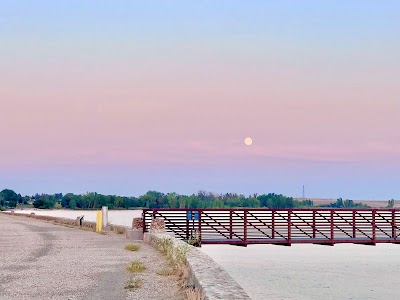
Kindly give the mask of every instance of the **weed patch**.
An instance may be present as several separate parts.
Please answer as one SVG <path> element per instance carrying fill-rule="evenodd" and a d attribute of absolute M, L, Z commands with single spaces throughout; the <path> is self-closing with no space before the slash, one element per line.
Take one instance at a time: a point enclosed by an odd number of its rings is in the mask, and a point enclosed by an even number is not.
<path fill-rule="evenodd" d="M 157 275 L 164 276 L 170 276 L 175 274 L 175 270 L 173 268 L 168 266 L 165 266 L 163 267 L 155 273 L 157 273 Z"/>
<path fill-rule="evenodd" d="M 125 289 L 131 290 L 138 289 L 142 287 L 142 280 L 138 278 L 133 279 L 132 277 L 127 283 L 125 287 Z"/>
<path fill-rule="evenodd" d="M 143 273 L 146 268 L 143 263 L 139 260 L 135 260 L 135 261 L 130 262 L 126 270 L 130 273 Z"/>
<path fill-rule="evenodd" d="M 165 266 L 156 273 L 161 276 L 168 276 L 173 275 L 178 277 L 178 283 L 180 287 L 183 294 L 190 300 L 204 300 L 205 296 L 204 292 L 200 289 L 194 287 L 191 277 L 190 268 L 188 265 L 186 257 L 190 247 L 189 245 L 181 243 L 175 246 L 172 239 L 167 237 L 163 237 L 156 240 L 156 247 L 160 252 L 166 256 L 169 266 Z M 193 245 L 199 245 L 199 237 L 194 236 L 191 241 Z"/>
<path fill-rule="evenodd" d="M 179 265 L 181 264 L 185 264 L 186 260 L 186 255 L 190 247 L 186 244 L 182 244 L 177 246 L 174 246 L 173 241 L 169 238 L 162 238 L 158 240 L 157 241 L 156 246 L 158 250 L 166 256 L 170 264 L 175 268 Z"/>
<path fill-rule="evenodd" d="M 129 251 L 138 251 L 140 249 L 140 245 L 134 244 L 129 244 L 125 246 L 125 249 Z"/>
<path fill-rule="evenodd" d="M 186 289 L 186 295 L 188 300 L 204 300 L 205 298 L 204 292 L 203 292 L 196 288 L 192 288 L 194 289 Z"/>

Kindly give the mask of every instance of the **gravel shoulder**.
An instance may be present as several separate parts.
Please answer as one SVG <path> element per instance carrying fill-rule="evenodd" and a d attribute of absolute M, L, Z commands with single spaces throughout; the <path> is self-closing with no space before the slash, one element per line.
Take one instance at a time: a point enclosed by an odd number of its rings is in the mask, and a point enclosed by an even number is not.
<path fill-rule="evenodd" d="M 105 235 L 83 230 L 76 228 L 70 228 L 48 222 L 17 216 L 0 214 L 0 300 L 47 299 L 145 299 L 183 299 L 178 287 L 176 278 L 172 276 L 162 276 L 155 274 L 166 262 L 164 257 L 151 246 L 141 243 L 141 249 L 135 253 L 123 249 L 128 242 L 120 235 L 109 233 Z M 131 291 L 125 289 L 125 285 L 131 276 L 124 270 L 130 261 L 140 259 L 146 267 L 145 272 L 131 277 L 142 279 L 142 287 Z"/>

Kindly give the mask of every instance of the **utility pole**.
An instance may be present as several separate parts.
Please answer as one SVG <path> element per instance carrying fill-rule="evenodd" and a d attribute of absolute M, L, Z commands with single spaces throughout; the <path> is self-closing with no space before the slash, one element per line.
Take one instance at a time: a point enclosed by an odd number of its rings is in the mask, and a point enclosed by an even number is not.
<path fill-rule="evenodd" d="M 303 201 L 305 198 L 305 187 L 303 184 L 303 188 L 302 195 Z"/>

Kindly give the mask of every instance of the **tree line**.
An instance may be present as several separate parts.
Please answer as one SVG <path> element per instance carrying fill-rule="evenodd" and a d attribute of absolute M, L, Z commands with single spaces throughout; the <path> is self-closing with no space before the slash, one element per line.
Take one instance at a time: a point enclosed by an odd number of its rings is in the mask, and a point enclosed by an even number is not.
<path fill-rule="evenodd" d="M 260 207 L 277 208 L 289 208 L 312 207 L 314 203 L 310 200 L 305 200 L 301 201 L 279 194 L 272 193 L 259 195 L 255 194 L 248 196 L 234 193 L 218 194 L 203 191 L 190 195 L 183 195 L 176 193 L 169 193 L 165 194 L 157 191 L 149 191 L 145 194 L 138 197 L 128 197 L 113 195 L 105 195 L 93 192 L 84 194 L 78 194 L 68 193 L 64 195 L 61 193 L 51 194 L 39 194 L 29 197 L 27 196 L 23 197 L 11 190 L 4 190 L 0 192 L 0 207 L 7 208 L 31 204 L 36 208 L 46 209 L 55 208 L 78 209 L 97 209 L 107 205 L 111 209 L 159 208 L 256 208 Z"/>
<path fill-rule="evenodd" d="M 333 208 L 369 208 L 371 207 L 367 205 L 362 203 L 357 203 L 352 200 L 347 199 L 345 200 L 341 199 L 343 198 L 338 198 L 336 202 L 333 202 L 329 204 L 321 205 L 320 206 L 320 207 Z M 388 207 L 389 207 L 391 199 L 388 202 Z M 394 201 L 392 206 L 393 207 L 394 205 Z"/>
<path fill-rule="evenodd" d="M 149 191 L 145 194 L 138 197 L 129 197 L 113 195 L 105 195 L 93 192 L 94 193 L 78 194 L 68 193 L 64 195 L 62 193 L 50 194 L 38 194 L 31 196 L 22 196 L 12 190 L 6 189 L 0 192 L 0 210 L 26 205 L 31 205 L 36 208 L 47 209 L 55 208 L 76 209 L 98 209 L 103 206 L 107 206 L 111 209 L 163 208 L 272 208 L 303 208 L 312 207 L 335 208 L 369 208 L 367 204 L 358 203 L 348 199 L 344 200 L 340 198 L 331 203 L 317 206 L 310 200 L 297 200 L 290 197 L 279 194 L 272 193 L 259 195 L 255 194 L 249 196 L 233 193 L 219 194 L 203 191 L 190 195 L 183 195 L 176 193 L 169 193 L 165 194 L 157 191 Z M 394 200 L 390 199 L 387 206 L 389 208 L 394 207 Z"/>
<path fill-rule="evenodd" d="M 97 209 L 107 205 L 111 209 L 149 208 L 237 208 L 241 207 L 252 208 L 262 207 L 277 208 L 311 207 L 314 204 L 309 200 L 300 201 L 283 195 L 271 194 L 245 196 L 233 193 L 217 194 L 201 191 L 196 194 L 188 195 L 183 195 L 175 193 L 169 193 L 165 194 L 157 191 L 150 191 L 145 194 L 138 197 L 127 197 L 112 195 L 104 195 L 96 193 L 90 193 L 79 195 L 69 193 L 61 197 L 59 203 L 62 208 L 77 209 Z M 57 198 L 52 195 L 37 195 L 33 204 L 36 207 L 48 207 L 57 203 Z"/>

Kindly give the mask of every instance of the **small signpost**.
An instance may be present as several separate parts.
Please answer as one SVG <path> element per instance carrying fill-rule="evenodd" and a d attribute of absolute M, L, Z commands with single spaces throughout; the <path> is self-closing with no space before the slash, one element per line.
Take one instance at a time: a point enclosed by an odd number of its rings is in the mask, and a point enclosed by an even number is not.
<path fill-rule="evenodd" d="M 188 221 L 192 221 L 199 220 L 199 212 L 197 211 L 187 211 L 187 219 Z"/>
<path fill-rule="evenodd" d="M 186 226 L 186 238 L 188 242 L 190 238 L 192 238 L 195 231 L 195 221 L 198 221 L 199 219 L 199 212 L 197 211 L 189 211 L 191 210 L 187 211 Z M 191 224 L 193 226 L 190 226 L 190 222 Z M 189 229 L 191 227 L 190 231 L 189 233 Z"/>

